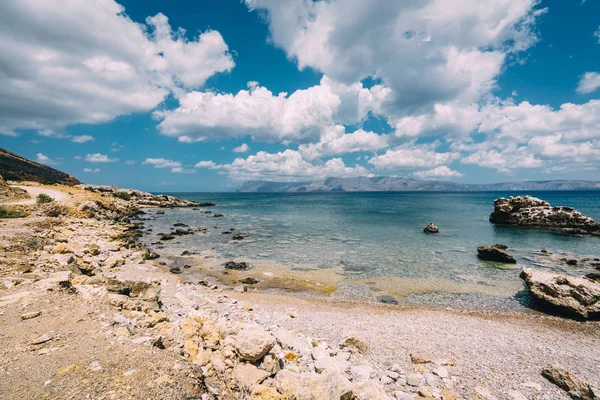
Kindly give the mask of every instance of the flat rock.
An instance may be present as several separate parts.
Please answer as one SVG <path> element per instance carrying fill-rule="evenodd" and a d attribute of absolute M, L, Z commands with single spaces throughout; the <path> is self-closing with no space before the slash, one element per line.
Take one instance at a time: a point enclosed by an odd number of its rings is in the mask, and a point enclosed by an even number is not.
<path fill-rule="evenodd" d="M 499 262 L 504 263 L 516 263 L 516 261 L 507 251 L 507 246 L 498 244 L 491 246 L 479 246 L 477 249 L 478 257 L 483 260 Z"/>

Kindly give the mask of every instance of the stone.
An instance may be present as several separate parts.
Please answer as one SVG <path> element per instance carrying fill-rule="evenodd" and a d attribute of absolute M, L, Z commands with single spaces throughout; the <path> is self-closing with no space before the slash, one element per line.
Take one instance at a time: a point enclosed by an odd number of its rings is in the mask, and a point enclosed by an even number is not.
<path fill-rule="evenodd" d="M 32 345 L 37 345 L 45 343 L 53 339 L 53 337 L 49 334 L 46 333 L 38 337 L 31 342 Z"/>
<path fill-rule="evenodd" d="M 478 256 L 482 260 L 499 262 L 504 263 L 516 263 L 516 261 L 507 251 L 507 246 L 499 244 L 491 246 L 480 246 L 477 248 Z"/>
<path fill-rule="evenodd" d="M 429 398 L 433 397 L 433 391 L 431 387 L 426 386 L 421 388 L 420 387 L 418 394 L 423 397 Z"/>
<path fill-rule="evenodd" d="M 72 271 L 60 271 L 52 274 L 47 278 L 36 282 L 34 286 L 36 289 L 43 290 L 52 290 L 62 288 L 69 288 L 71 285 L 70 281 L 73 275 Z"/>
<path fill-rule="evenodd" d="M 240 283 L 248 285 L 254 285 L 260 283 L 260 280 L 250 277 L 249 277 L 239 280 Z"/>
<path fill-rule="evenodd" d="M 224 264 L 224 268 L 226 269 L 233 270 L 238 270 L 242 271 L 249 270 L 251 267 L 249 263 L 243 262 L 239 262 L 229 261 Z"/>
<path fill-rule="evenodd" d="M 284 369 L 277 374 L 275 378 L 274 385 L 280 394 L 285 398 L 300 400 L 327 399 L 332 399 L 349 400 L 354 398 L 352 385 L 343 375 L 336 371 L 326 371 L 322 374 L 294 372 L 288 369 Z"/>
<path fill-rule="evenodd" d="M 109 269 L 115 268 L 119 267 L 123 265 L 125 260 L 121 257 L 117 256 L 113 256 L 111 257 L 110 257 L 104 261 L 103 266 Z"/>
<path fill-rule="evenodd" d="M 577 398 L 584 400 L 590 400 L 599 399 L 596 397 L 597 389 L 584 382 L 578 378 L 569 371 L 562 367 L 557 365 L 551 365 L 543 369 L 542 376 L 560 388 L 571 394 L 571 397 Z M 574 397 L 573 394 L 578 396 Z"/>
<path fill-rule="evenodd" d="M 390 304 L 397 305 L 399 304 L 397 300 L 393 297 L 388 295 L 380 295 L 382 296 L 377 296 L 377 300 L 382 303 L 386 304 Z"/>
<path fill-rule="evenodd" d="M 258 385 L 253 388 L 250 398 L 250 400 L 283 400 L 283 397 L 279 394 L 275 388 L 261 385 Z"/>
<path fill-rule="evenodd" d="M 424 227 L 423 231 L 426 233 L 439 233 L 439 227 L 432 223 L 430 223 Z"/>
<path fill-rule="evenodd" d="M 561 313 L 583 319 L 596 319 L 600 318 L 600 283 L 581 277 L 568 276 L 530 268 L 524 268 L 520 276 L 526 283 L 532 296 L 546 305 Z"/>
<path fill-rule="evenodd" d="M 531 382 L 529 381 L 521 384 L 524 387 L 528 388 L 541 392 L 542 388 L 542 387 L 539 383 L 535 382 Z"/>
<path fill-rule="evenodd" d="M 248 327 L 240 330 L 235 339 L 235 345 L 236 351 L 241 360 L 253 362 L 259 361 L 261 359 L 275 346 L 276 342 L 275 338 L 270 334 L 260 328 Z"/>
<path fill-rule="evenodd" d="M 342 339 L 340 343 L 340 347 L 348 347 L 351 351 L 355 352 L 364 353 L 368 350 L 368 346 L 366 342 L 360 335 L 356 334 L 351 334 Z"/>
<path fill-rule="evenodd" d="M 53 254 L 65 254 L 70 253 L 72 252 L 70 248 L 66 245 L 64 243 L 60 243 L 54 247 L 51 252 Z"/>
<path fill-rule="evenodd" d="M 394 391 L 394 393 L 393 394 L 396 400 L 413 400 L 414 398 L 412 394 L 401 391 Z"/>
<path fill-rule="evenodd" d="M 112 325 L 120 325 L 126 328 L 130 332 L 128 333 L 133 333 L 135 328 L 135 321 L 132 320 L 127 318 L 121 314 L 119 314 L 115 316 L 113 320 Z"/>
<path fill-rule="evenodd" d="M 494 209 L 489 218 L 490 222 L 497 224 L 511 225 L 557 230 L 564 233 L 587 234 L 600 236 L 600 225 L 592 219 L 569 207 L 553 207 L 546 201 L 530 196 L 522 196 L 512 197 L 508 198 L 501 198 L 494 200 Z"/>
<path fill-rule="evenodd" d="M 20 316 L 21 320 L 27 320 L 39 317 L 41 314 L 42 316 L 42 311 L 34 311 L 36 312 L 31 312 L 23 314 Z"/>
<path fill-rule="evenodd" d="M 496 397 L 486 388 L 480 386 L 476 386 L 474 389 L 475 393 L 480 396 L 483 400 L 497 400 L 497 397 Z"/>
<path fill-rule="evenodd" d="M 423 379 L 422 375 L 420 374 L 410 374 L 408 375 L 407 376 L 407 384 L 410 386 L 418 387 L 421 386 Z"/>
<path fill-rule="evenodd" d="M 251 364 L 243 363 L 235 366 L 233 373 L 233 375 L 239 386 L 245 389 L 250 389 L 253 385 L 258 384 L 265 380 L 270 374 L 263 370 L 259 369 L 255 366 Z"/>
<path fill-rule="evenodd" d="M 434 374 L 441 378 L 446 378 L 449 376 L 448 371 L 445 367 L 439 367 L 432 370 L 433 374 Z"/>
<path fill-rule="evenodd" d="M 377 372 L 371 366 L 367 365 L 359 365 L 350 367 L 350 375 L 355 382 L 365 382 L 370 379 L 377 377 Z"/>

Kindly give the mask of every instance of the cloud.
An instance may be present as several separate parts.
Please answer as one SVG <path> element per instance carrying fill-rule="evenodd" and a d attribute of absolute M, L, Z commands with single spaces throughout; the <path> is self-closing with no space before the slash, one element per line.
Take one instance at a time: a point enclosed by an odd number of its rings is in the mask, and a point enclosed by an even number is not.
<path fill-rule="evenodd" d="M 194 165 L 195 168 L 200 168 L 217 169 L 222 168 L 220 167 L 222 166 L 218 165 L 212 161 L 201 161 Z"/>
<path fill-rule="evenodd" d="M 134 160 L 126 160 L 125 163 L 127 166 L 131 166 L 136 164 L 138 163 Z"/>
<path fill-rule="evenodd" d="M 37 153 L 36 157 L 36 161 L 41 164 L 48 165 L 48 166 L 55 165 L 59 164 L 59 162 L 53 160 L 42 153 Z"/>
<path fill-rule="evenodd" d="M 594 33 L 594 35 L 597 39 L 599 45 L 600 43 L 600 25 L 597 30 Z"/>
<path fill-rule="evenodd" d="M 124 8 L 113 0 L 86 2 L 67 0 L 43 1 L 4 0 L 0 4 L 0 61 L 3 73 L 0 86 L 0 132 L 14 135 L 18 129 L 50 130 L 61 131 L 65 126 L 78 123 L 93 124 L 108 122 L 120 115 L 152 110 L 171 93 L 180 93 L 181 89 L 200 88 L 208 78 L 216 73 L 230 71 L 235 64 L 222 37 L 218 32 L 210 30 L 200 34 L 190 41 L 186 39 L 182 29 L 172 30 L 165 15 L 159 14 L 148 18 L 145 25 L 134 22 L 125 13 Z"/>
<path fill-rule="evenodd" d="M 577 92 L 583 94 L 592 93 L 600 88 L 600 72 L 586 72 L 581 78 L 578 84 Z"/>
<path fill-rule="evenodd" d="M 336 122 L 347 124 L 356 124 L 363 120 L 370 111 L 379 112 L 389 92 L 379 84 L 366 90 L 361 83 L 349 85 L 339 84 L 324 76 L 318 85 L 296 91 L 290 95 L 284 92 L 275 95 L 266 88 L 252 84 L 248 90 L 242 90 L 235 94 L 225 94 L 193 91 L 178 98 L 179 106 L 176 110 L 155 111 L 154 117 L 161 120 L 158 127 L 162 134 L 178 138 L 182 142 L 189 143 L 211 139 L 221 139 L 251 135 L 254 140 L 269 141 L 290 141 L 305 142 L 317 139 L 324 128 L 332 125 Z"/>
<path fill-rule="evenodd" d="M 170 168 L 172 173 L 195 173 L 194 169 L 188 169 L 184 168 L 181 162 L 167 159 L 163 158 L 148 158 L 141 164 L 147 165 L 151 165 L 155 167 L 161 169 L 166 168 Z"/>
<path fill-rule="evenodd" d="M 336 125 L 326 129 L 322 134 L 319 142 L 299 146 L 299 150 L 305 158 L 312 160 L 324 156 L 330 156 L 365 151 L 374 151 L 389 147 L 389 138 L 385 135 L 380 135 L 372 132 L 359 129 L 351 133 L 346 133 L 344 127 L 340 125 Z"/>
<path fill-rule="evenodd" d="M 463 174 L 457 171 L 453 170 L 446 166 L 439 166 L 430 170 L 422 171 L 417 171 L 412 174 L 416 176 L 424 179 L 429 178 L 459 178 L 464 176 Z"/>
<path fill-rule="evenodd" d="M 87 173 L 96 173 L 100 172 L 100 169 L 98 168 L 93 169 L 89 168 L 84 168 L 84 172 Z"/>
<path fill-rule="evenodd" d="M 407 170 L 429 168 L 445 165 L 450 163 L 459 158 L 460 154 L 456 152 L 436 152 L 436 143 L 425 145 L 415 145 L 409 144 L 390 149 L 383 154 L 372 157 L 368 162 L 380 170 Z"/>
<path fill-rule="evenodd" d="M 372 176 L 364 167 L 360 166 L 349 167 L 345 165 L 342 159 L 338 158 L 331 159 L 324 163 L 316 164 L 306 161 L 298 151 L 288 149 L 282 152 L 274 153 L 269 153 L 261 151 L 246 158 L 237 158 L 230 164 L 221 166 L 229 175 L 233 180 L 246 180 L 251 179 L 296 181 L 301 180 L 322 179 L 328 177 L 343 177 Z"/>
<path fill-rule="evenodd" d="M 239 146 L 234 148 L 232 151 L 238 153 L 244 153 L 249 151 L 249 146 L 245 143 L 243 143 L 243 144 Z"/>
<path fill-rule="evenodd" d="M 493 168 L 505 173 L 507 173 L 514 169 L 527 168 L 535 168 L 543 166 L 542 161 L 538 159 L 532 154 L 530 154 L 525 146 L 515 148 L 502 150 L 495 149 L 478 151 L 469 155 L 461 160 L 461 163 L 466 164 L 475 164 L 484 167 Z"/>
<path fill-rule="evenodd" d="M 79 136 L 73 136 L 71 139 L 72 142 L 77 143 L 86 143 L 86 142 L 95 140 L 94 137 L 87 135 L 83 135 Z"/>
<path fill-rule="evenodd" d="M 538 40 L 532 27 L 545 10 L 537 8 L 539 0 L 483 0 L 475 6 L 469 1 L 453 2 L 451 8 L 446 0 L 418 1 L 400 1 L 378 0 L 367 2 L 360 0 L 336 0 L 319 2 L 299 0 L 283 2 L 276 0 L 245 0 L 249 9 L 266 12 L 272 43 L 285 51 L 289 58 L 297 62 L 299 69 L 313 68 L 327 75 L 333 80 L 349 84 L 370 77 L 378 78 L 393 91 L 395 113 L 402 114 L 429 109 L 433 104 L 450 101 L 459 101 L 464 104 L 472 103 L 490 92 L 507 58 L 532 46 Z"/>
<path fill-rule="evenodd" d="M 83 156 L 77 155 L 73 157 L 75 160 L 82 160 L 83 158 Z"/>
<path fill-rule="evenodd" d="M 96 154 L 87 154 L 85 157 L 85 161 L 93 163 L 109 163 L 116 162 L 120 159 L 116 158 L 112 158 L 112 159 L 107 156 L 99 153 L 94 153 Z"/>

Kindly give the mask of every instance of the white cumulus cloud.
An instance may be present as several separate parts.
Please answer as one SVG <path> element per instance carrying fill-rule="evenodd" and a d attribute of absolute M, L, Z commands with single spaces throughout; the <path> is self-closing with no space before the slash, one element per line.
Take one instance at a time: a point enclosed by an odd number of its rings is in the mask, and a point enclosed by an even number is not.
<path fill-rule="evenodd" d="M 412 173 L 416 176 L 424 179 L 429 178 L 459 178 L 464 176 L 463 174 L 457 171 L 453 170 L 448 167 L 444 165 L 445 166 L 439 166 L 435 168 L 428 170 L 423 171 L 419 171 Z"/>
<path fill-rule="evenodd" d="M 100 154 L 102 153 L 95 153 L 93 154 L 87 154 L 85 157 L 85 161 L 93 163 L 109 163 L 116 162 L 120 159 L 116 158 L 110 158 L 106 155 Z"/>
<path fill-rule="evenodd" d="M 93 137 L 89 135 L 82 135 L 80 136 L 73 136 L 71 139 L 72 142 L 77 143 L 86 143 L 86 142 L 95 140 L 94 137 Z"/>
<path fill-rule="evenodd" d="M 100 172 L 100 169 L 98 168 L 93 169 L 89 168 L 84 168 L 84 172 L 87 173 L 96 173 Z"/>
<path fill-rule="evenodd" d="M 53 160 L 49 157 L 45 155 L 42 153 L 37 153 L 36 157 L 36 161 L 41 164 L 48 165 L 56 165 L 60 163 L 58 162 Z"/>
<path fill-rule="evenodd" d="M 67 125 L 79 123 L 92 124 L 107 122 L 120 115 L 153 110 L 172 91 L 179 92 L 181 88 L 199 88 L 212 74 L 232 70 L 234 62 L 221 35 L 215 31 L 205 31 L 191 41 L 185 39 L 183 30 L 172 30 L 165 15 L 161 14 L 148 18 L 146 25 L 134 22 L 125 13 L 124 8 L 113 0 L 80 1 L 76 0 L 33 1 L 5 0 L 0 3 L 0 63 L 2 70 L 0 77 L 0 132 L 13 135 L 18 129 L 53 130 L 59 132 Z"/>
<path fill-rule="evenodd" d="M 600 87 L 600 72 L 586 72 L 581 78 L 578 84 L 577 92 L 584 94 L 591 93 L 599 89 Z"/>
<path fill-rule="evenodd" d="M 249 151 L 249 146 L 245 143 L 244 143 L 239 146 L 235 147 L 232 151 L 238 153 L 244 153 Z"/>

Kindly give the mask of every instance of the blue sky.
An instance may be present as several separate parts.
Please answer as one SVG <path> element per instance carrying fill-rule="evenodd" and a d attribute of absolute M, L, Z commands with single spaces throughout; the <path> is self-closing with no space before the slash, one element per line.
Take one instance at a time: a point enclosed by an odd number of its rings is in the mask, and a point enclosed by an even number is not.
<path fill-rule="evenodd" d="M 248 179 L 287 181 L 321 179 L 328 176 L 390 175 L 479 183 L 518 180 L 600 179 L 600 2 L 591 0 L 492 0 L 465 2 L 426 0 L 406 3 L 389 0 L 333 0 L 329 2 L 263 0 L 177 1 L 97 1 L 93 5 L 71 0 L 21 2 L 10 0 L 0 3 L 0 146 L 70 173 L 85 182 L 116 185 L 155 191 L 226 191 Z"/>

